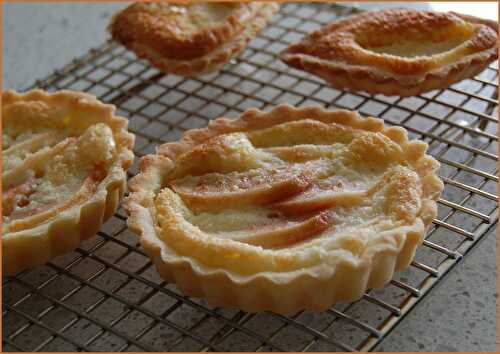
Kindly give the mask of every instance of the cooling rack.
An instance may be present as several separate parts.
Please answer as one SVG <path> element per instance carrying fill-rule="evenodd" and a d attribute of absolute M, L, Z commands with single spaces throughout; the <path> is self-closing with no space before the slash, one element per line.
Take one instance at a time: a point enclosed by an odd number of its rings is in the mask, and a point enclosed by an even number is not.
<path fill-rule="evenodd" d="M 417 97 L 403 98 L 339 91 L 327 86 L 319 79 L 288 67 L 277 59 L 277 53 L 306 34 L 338 17 L 357 11 L 353 8 L 329 4 L 292 4 L 283 5 L 271 24 L 253 40 L 239 58 L 226 65 L 221 72 L 192 79 L 163 74 L 110 41 L 105 43 L 34 85 L 49 90 L 70 89 L 86 91 L 117 106 L 119 114 L 128 117 L 130 130 L 136 134 L 135 152 L 139 156 L 152 152 L 158 144 L 178 139 L 184 130 L 205 126 L 209 120 L 219 116 L 235 116 L 250 106 L 265 109 L 284 101 L 299 106 L 315 104 L 327 107 L 357 110 L 362 114 L 383 118 L 387 124 L 404 126 L 412 137 L 429 142 L 429 152 L 442 163 L 440 174 L 445 183 L 445 191 L 439 203 L 439 213 L 411 267 L 400 273 L 383 289 L 369 291 L 362 299 L 353 303 L 339 303 L 323 313 L 301 312 L 291 318 L 269 313 L 250 314 L 231 309 L 210 308 L 203 300 L 185 297 L 174 286 L 161 280 L 138 244 L 137 238 L 126 229 L 126 216 L 121 209 L 106 223 L 95 237 L 85 242 L 74 252 L 57 258 L 45 265 L 3 280 L 3 343 L 5 351 L 351 351 L 368 351 L 374 347 L 497 221 L 498 143 L 498 66 L 497 62 L 475 78 L 454 85 L 447 90 L 433 91 Z M 137 160 L 129 174 L 137 173 Z"/>

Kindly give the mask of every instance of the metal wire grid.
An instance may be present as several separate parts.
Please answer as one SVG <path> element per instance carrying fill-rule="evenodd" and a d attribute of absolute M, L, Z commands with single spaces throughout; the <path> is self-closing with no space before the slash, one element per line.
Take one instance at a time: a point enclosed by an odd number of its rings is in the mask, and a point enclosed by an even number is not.
<path fill-rule="evenodd" d="M 400 273 L 383 289 L 369 291 L 361 300 L 353 303 L 340 303 L 322 313 L 301 312 L 291 318 L 269 313 L 249 314 L 233 309 L 210 308 L 203 300 L 184 297 L 174 286 L 161 280 L 135 238 L 126 228 L 126 216 L 121 209 L 104 225 L 96 237 L 83 243 L 75 252 L 56 258 L 52 262 L 3 280 L 3 342 L 5 351 L 265 351 L 363 351 L 373 349 L 396 324 L 498 219 L 497 185 L 498 113 L 497 91 L 498 71 L 496 63 L 477 77 L 457 84 L 448 89 L 410 98 L 386 97 L 339 91 L 326 86 L 317 78 L 287 67 L 275 57 L 287 45 L 298 40 L 306 33 L 356 9 L 328 4 L 295 4 L 284 4 L 273 22 L 254 39 L 242 55 L 216 74 L 190 79 L 160 73 L 122 48 L 109 41 L 34 85 L 48 90 L 71 89 L 86 91 L 118 106 L 118 114 L 128 117 L 130 130 L 136 134 L 135 152 L 139 156 L 152 152 L 158 144 L 178 139 L 184 130 L 205 126 L 208 120 L 220 116 L 235 116 L 248 107 L 268 108 L 284 101 L 299 106 L 314 104 L 356 110 L 362 114 L 381 117 L 389 124 L 401 125 L 407 129 L 411 137 L 429 142 L 429 151 L 443 164 L 440 172 L 446 187 L 439 205 L 439 213 L 411 267 Z M 137 172 L 137 160 L 129 174 Z"/>

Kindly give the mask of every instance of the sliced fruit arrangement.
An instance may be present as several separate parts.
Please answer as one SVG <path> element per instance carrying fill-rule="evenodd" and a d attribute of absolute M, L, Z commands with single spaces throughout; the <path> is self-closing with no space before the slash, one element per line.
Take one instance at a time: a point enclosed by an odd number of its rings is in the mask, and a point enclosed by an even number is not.
<path fill-rule="evenodd" d="M 284 105 L 267 112 L 251 109 L 236 120 L 220 118 L 210 122 L 207 128 L 187 131 L 181 140 L 160 146 L 155 154 L 144 157 L 141 162 L 141 171 L 130 183 L 131 194 L 126 202 L 129 226 L 141 236 L 141 242 L 162 276 L 176 283 L 186 295 L 206 297 L 213 306 L 232 306 L 251 312 L 268 310 L 291 315 L 301 309 L 323 310 L 340 300 L 359 299 L 367 288 L 380 287 L 390 280 L 394 272 L 409 265 L 427 227 L 436 215 L 436 201 L 444 186 L 435 173 L 440 163 L 425 153 L 427 146 L 424 142 L 408 140 L 406 131 L 399 127 L 385 127 L 382 120 L 370 117 L 364 118 L 351 111 L 328 111 L 318 107 L 296 108 Z"/>

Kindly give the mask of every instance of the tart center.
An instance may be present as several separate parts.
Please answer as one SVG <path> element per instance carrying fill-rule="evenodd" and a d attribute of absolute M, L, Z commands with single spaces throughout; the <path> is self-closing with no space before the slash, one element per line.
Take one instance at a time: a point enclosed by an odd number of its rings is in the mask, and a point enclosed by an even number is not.
<path fill-rule="evenodd" d="M 174 31 L 177 36 L 189 36 L 199 31 L 203 30 L 212 26 L 216 23 L 223 22 L 229 17 L 236 7 L 236 4 L 214 3 L 175 4 L 165 3 L 159 3 L 153 2 L 145 5 L 148 11 L 152 16 L 156 15 L 159 21 L 166 21 L 169 30 Z"/>
<path fill-rule="evenodd" d="M 395 224 L 419 209 L 401 207 L 404 203 L 419 204 L 420 186 L 414 172 L 399 164 L 401 152 L 399 146 L 381 133 L 364 132 L 351 128 L 309 120 L 304 120 L 246 133 L 232 133 L 213 138 L 178 157 L 176 166 L 166 178 L 166 184 L 156 199 L 159 224 L 167 238 L 177 232 L 176 225 L 187 222 L 195 231 L 213 239 L 222 239 L 267 249 L 281 249 L 295 247 L 305 247 L 316 240 L 331 239 L 365 229 L 364 238 L 387 226 L 380 222 L 380 214 L 384 215 Z M 400 190 L 392 185 L 403 185 L 405 190 Z M 391 200 L 391 205 L 385 206 L 386 200 Z"/>
<path fill-rule="evenodd" d="M 111 129 L 102 123 L 91 126 L 78 137 L 66 136 L 60 132 L 34 132 L 26 139 L 14 142 L 3 152 L 6 169 L 2 175 L 2 180 L 5 190 L 2 195 L 2 214 L 4 223 L 3 232 L 12 232 L 19 231 L 39 225 L 49 220 L 76 205 L 92 197 L 98 185 L 106 176 L 109 163 L 114 156 L 115 145 Z"/>
<path fill-rule="evenodd" d="M 421 31 L 417 28 L 410 31 L 411 28 L 402 28 L 396 33 L 385 33 L 382 31 L 377 33 L 358 35 L 355 40 L 363 49 L 380 54 L 391 55 L 406 58 L 428 57 L 451 51 L 473 37 L 474 33 L 472 26 L 464 26 L 452 25 L 436 29 L 431 32 L 427 31 Z"/>

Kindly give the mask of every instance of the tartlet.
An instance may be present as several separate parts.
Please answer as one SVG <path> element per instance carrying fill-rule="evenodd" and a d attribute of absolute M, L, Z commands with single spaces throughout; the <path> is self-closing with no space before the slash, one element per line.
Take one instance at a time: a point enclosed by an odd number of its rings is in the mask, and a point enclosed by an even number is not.
<path fill-rule="evenodd" d="M 23 94 L 8 90 L 2 94 L 2 150 L 3 160 L 2 183 L 2 229 L 3 275 L 11 275 L 29 267 L 42 264 L 56 256 L 75 249 L 81 241 L 95 234 L 104 220 L 108 219 L 115 211 L 126 187 L 126 171 L 133 161 L 134 136 L 127 132 L 127 119 L 114 116 L 114 106 L 101 103 L 94 96 L 72 91 L 60 91 L 52 94 L 38 89 Z"/>
<path fill-rule="evenodd" d="M 405 9 L 387 9 L 370 11 L 340 19 L 305 36 L 300 42 L 291 45 L 280 54 L 281 60 L 292 67 L 309 72 L 322 78 L 336 88 L 379 94 L 403 96 L 417 95 L 430 90 L 447 88 L 452 84 L 474 76 L 483 70 L 498 57 L 498 23 L 452 12 L 446 13 Z"/>
<path fill-rule="evenodd" d="M 162 1 L 158 2 L 137 2 L 117 13 L 113 18 L 108 28 L 114 40 L 118 42 L 137 54 L 141 58 L 146 59 L 163 72 L 177 74 L 190 77 L 218 70 L 225 64 L 244 49 L 246 45 L 266 24 L 274 13 L 278 11 L 279 5 L 272 2 L 206 2 L 180 3 Z"/>
<path fill-rule="evenodd" d="M 319 311 L 329 308 L 335 301 L 359 299 L 367 289 L 384 286 L 396 272 L 409 265 L 427 227 L 436 216 L 436 202 L 444 186 L 435 173 L 440 164 L 426 153 L 427 144 L 419 141 L 409 141 L 405 129 L 398 127 L 387 128 L 379 118 L 363 118 L 351 111 L 328 111 L 318 107 L 297 108 L 281 104 L 268 113 L 251 108 L 235 120 L 219 118 L 210 122 L 207 128 L 187 131 L 181 140 L 159 146 L 156 153 L 141 158 L 140 173 L 129 182 L 130 193 L 125 202 L 129 227 L 140 236 L 141 243 L 162 277 L 176 284 L 186 296 L 205 297 L 212 306 L 236 307 L 249 312 L 268 310 L 283 314 L 292 314 L 303 309 Z"/>

